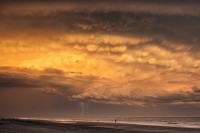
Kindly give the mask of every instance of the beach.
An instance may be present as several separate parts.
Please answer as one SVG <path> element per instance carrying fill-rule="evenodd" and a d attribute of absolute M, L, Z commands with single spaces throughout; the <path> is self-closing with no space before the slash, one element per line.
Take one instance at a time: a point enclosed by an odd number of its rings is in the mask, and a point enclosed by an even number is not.
<path fill-rule="evenodd" d="M 13 119 L 1 119 L 0 122 L 0 133 L 198 133 L 200 132 L 200 128 L 192 128 L 174 127 L 156 126 L 129 124 L 125 124 L 119 123 L 115 124 L 115 123 L 95 122 L 81 122 L 81 121 L 61 123 L 44 120 L 33 120 Z"/>

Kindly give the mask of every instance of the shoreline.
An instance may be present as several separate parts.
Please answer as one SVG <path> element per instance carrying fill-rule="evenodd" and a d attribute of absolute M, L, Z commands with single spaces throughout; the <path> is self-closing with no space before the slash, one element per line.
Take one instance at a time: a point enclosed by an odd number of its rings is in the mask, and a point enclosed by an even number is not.
<path fill-rule="evenodd" d="M 153 122 L 149 123 L 151 122 L 128 122 L 119 120 L 118 119 L 117 124 L 124 125 L 133 125 L 150 126 L 166 127 L 179 128 L 187 128 L 196 129 L 200 129 L 200 126 L 188 125 L 184 125 L 184 126 L 175 122 L 167 122 L 163 123 L 161 122 L 157 123 Z M 83 119 L 77 118 L 61 119 L 50 119 L 34 118 L 16 118 L 14 119 L 25 120 L 31 120 L 44 121 L 48 121 L 58 123 L 98 123 L 111 124 L 115 124 L 114 119 L 113 121 L 99 120 L 86 119 L 85 120 Z M 11 119 L 13 118 L 9 118 L 7 119 Z"/>
<path fill-rule="evenodd" d="M 147 133 L 151 132 L 176 133 L 189 133 L 187 132 L 194 133 L 199 133 L 200 129 L 196 128 L 175 127 L 154 126 L 150 125 L 144 125 L 130 124 L 120 123 L 114 124 L 116 123 L 96 122 L 90 122 L 84 121 L 86 122 L 76 121 L 77 122 L 72 121 L 72 123 L 68 122 L 69 123 L 61 123 L 45 120 L 37 120 L 9 119 L 1 119 L 0 122 L 0 133 L 15 133 L 19 132 L 19 131 L 23 133 L 23 131 L 27 133 L 37 131 L 38 133 L 47 132 L 45 133 L 51 132 L 55 132 L 60 133 L 58 132 L 77 133 L 84 133 L 103 132 L 107 133 L 114 132 L 118 133 L 119 132 L 130 133 L 128 132 L 137 133 Z"/>

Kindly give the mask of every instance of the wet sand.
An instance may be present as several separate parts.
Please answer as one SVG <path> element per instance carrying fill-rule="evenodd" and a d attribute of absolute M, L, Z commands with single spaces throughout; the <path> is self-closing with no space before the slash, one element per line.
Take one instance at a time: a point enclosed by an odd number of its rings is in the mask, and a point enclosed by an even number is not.
<path fill-rule="evenodd" d="M 59 123 L 49 121 L 33 120 L 27 120 L 7 119 L 1 119 L 0 122 L 0 133 L 200 133 L 200 129 L 186 128 L 171 127 L 153 126 L 125 124 L 119 124 L 115 125 L 114 123 L 109 123 L 89 122 Z"/>

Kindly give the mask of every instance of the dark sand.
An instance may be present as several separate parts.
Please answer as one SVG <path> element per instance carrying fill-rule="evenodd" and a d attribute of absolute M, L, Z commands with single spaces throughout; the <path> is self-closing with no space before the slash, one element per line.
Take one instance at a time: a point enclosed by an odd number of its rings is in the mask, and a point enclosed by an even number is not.
<path fill-rule="evenodd" d="M 104 123 L 86 122 L 66 123 L 56 123 L 48 121 L 30 120 L 21 120 L 5 119 L 1 119 L 0 122 L 0 133 L 200 133 L 200 129 L 184 128 L 171 127 L 151 126 L 138 125 L 122 124 L 117 124 L 117 128 L 115 124 L 109 123 Z"/>

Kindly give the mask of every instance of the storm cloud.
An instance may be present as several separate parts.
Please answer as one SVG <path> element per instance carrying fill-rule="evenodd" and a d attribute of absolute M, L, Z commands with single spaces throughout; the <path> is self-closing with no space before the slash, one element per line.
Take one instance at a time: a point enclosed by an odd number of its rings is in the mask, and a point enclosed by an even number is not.
<path fill-rule="evenodd" d="M 120 106 L 149 107 L 148 108 L 166 106 L 167 108 L 176 107 L 188 107 L 199 108 L 200 100 L 200 55 L 199 51 L 200 35 L 200 16 L 199 1 L 195 0 L 171 0 L 167 1 L 163 0 L 125 0 L 93 1 L 89 0 L 65 1 L 13 1 L 9 0 L 0 3 L 0 54 L 0 91 L 9 95 L 9 91 L 20 90 L 28 90 L 29 94 L 32 92 L 39 94 L 43 94 L 47 97 L 51 96 L 70 102 L 88 101 L 94 104 Z"/>

